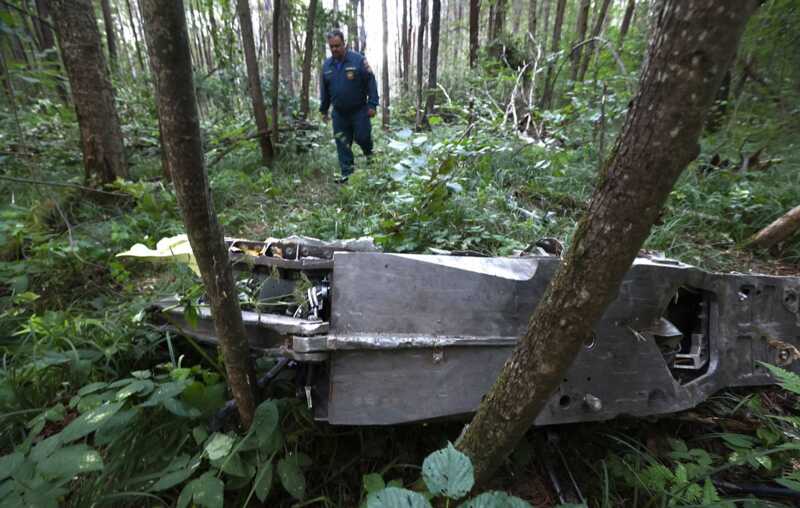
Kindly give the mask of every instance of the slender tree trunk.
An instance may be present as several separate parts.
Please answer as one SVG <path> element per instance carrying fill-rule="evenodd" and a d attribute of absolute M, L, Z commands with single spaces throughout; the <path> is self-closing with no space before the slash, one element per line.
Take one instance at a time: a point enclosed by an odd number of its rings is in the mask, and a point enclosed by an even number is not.
<path fill-rule="evenodd" d="M 300 109 L 302 118 L 308 118 L 309 112 L 309 93 L 315 33 L 315 23 L 318 0 L 311 0 L 309 6 L 307 17 L 305 48 L 302 75 L 302 85 Z"/>
<path fill-rule="evenodd" d="M 597 14 L 591 35 L 592 38 L 596 38 L 600 35 L 608 10 L 611 0 L 602 0 L 602 3 Z M 595 42 L 590 42 L 585 50 L 577 77 L 577 81 L 583 81 L 584 78 L 595 49 Z"/>
<path fill-rule="evenodd" d="M 136 19 L 131 4 L 131 0 L 125 0 L 131 29 L 134 38 L 134 42 L 137 58 L 139 65 L 140 70 L 143 72 L 145 71 L 145 66 L 140 43 L 139 39 L 138 30 L 136 26 Z"/>
<path fill-rule="evenodd" d="M 551 53 L 556 53 L 560 50 L 561 32 L 565 10 L 566 0 L 558 0 L 557 4 L 551 43 Z M 555 68 L 555 62 L 552 58 L 548 65 L 546 75 L 544 92 L 542 98 L 542 104 L 543 108 L 548 109 L 552 103 L 552 99 L 555 83 L 555 77 L 553 73 Z"/>
<path fill-rule="evenodd" d="M 248 85 L 250 93 L 255 121 L 258 131 L 258 137 L 261 150 L 263 165 L 271 165 L 273 157 L 273 148 L 270 138 L 270 134 L 263 97 L 258 63 L 256 57 L 249 0 L 237 0 L 237 7 L 248 78 Z"/>
<path fill-rule="evenodd" d="M 352 50 L 356 52 L 360 52 L 360 49 L 358 33 L 358 0 L 350 0 L 348 8 L 349 13 L 348 36 Z"/>
<path fill-rule="evenodd" d="M 537 0 L 529 0 L 528 17 L 528 31 L 531 42 L 535 41 L 537 29 Z"/>
<path fill-rule="evenodd" d="M 173 177 L 177 197 L 190 243 L 199 267 L 209 301 L 225 364 L 228 384 L 235 399 L 243 426 L 248 429 L 253 419 L 255 408 L 253 389 L 255 383 L 247 339 L 222 230 L 215 213 L 209 190 L 194 90 L 186 20 L 182 1 L 142 0 L 142 4 L 149 47 L 149 55 L 158 75 L 158 111 L 162 121 L 164 141 Z"/>
<path fill-rule="evenodd" d="M 512 33 L 515 34 L 519 33 L 520 28 L 521 24 L 522 16 L 523 5 L 522 4 L 523 0 L 512 0 Z"/>
<path fill-rule="evenodd" d="M 410 0 L 403 0 L 402 37 L 402 56 L 403 80 L 402 84 L 403 88 L 403 95 L 407 98 L 410 90 L 411 68 L 410 70 L 411 54 L 411 25 L 413 24 L 410 20 L 409 6 L 408 4 Z"/>
<path fill-rule="evenodd" d="M 362 54 L 366 54 L 367 42 L 365 24 L 364 0 L 360 0 L 360 20 L 359 29 L 360 51 Z"/>
<path fill-rule="evenodd" d="M 339 17 L 339 9 L 338 0 L 333 0 L 333 18 L 334 16 L 333 24 L 334 28 L 340 28 Z"/>
<path fill-rule="evenodd" d="M 429 69 L 427 93 L 425 110 L 423 122 L 426 126 L 428 123 L 427 118 L 433 111 L 437 86 L 438 55 L 439 51 L 441 16 L 441 0 L 433 0 L 432 9 L 432 16 L 430 32 L 431 43 Z"/>
<path fill-rule="evenodd" d="M 53 18 L 65 67 L 70 83 L 81 135 L 84 166 L 87 180 L 94 177 L 104 184 L 113 182 L 117 178 L 128 178 L 128 168 L 124 152 L 122 133 L 114 101 L 114 93 L 109 77 L 102 49 L 101 40 L 91 0 L 53 0 L 51 4 L 54 10 Z"/>
<path fill-rule="evenodd" d="M 423 124 L 424 110 L 425 105 L 423 101 L 424 52 L 421 48 L 423 47 L 426 28 L 428 21 L 427 14 L 428 16 L 427 0 L 420 0 L 420 19 L 417 36 L 417 42 L 416 77 L 416 89 L 417 97 L 416 108 L 415 129 L 420 130 Z"/>
<path fill-rule="evenodd" d="M 480 13 L 480 0 L 470 0 L 469 23 L 469 64 L 470 68 L 475 68 L 477 63 L 478 42 Z"/>
<path fill-rule="evenodd" d="M 280 40 L 280 58 L 281 56 L 280 68 L 283 80 L 286 84 L 288 94 L 292 97 L 296 96 L 294 81 L 292 50 L 292 27 L 288 8 L 289 4 L 284 0 L 281 6 L 280 29 L 278 33 Z"/>
<path fill-rule="evenodd" d="M 734 6 L 727 0 L 700 0 L 690 3 L 679 0 L 666 0 L 659 4 L 659 16 L 651 41 L 647 63 L 642 68 L 639 90 L 631 103 L 624 125 L 591 200 L 558 271 L 533 314 L 526 334 L 507 361 L 494 386 L 483 399 L 477 413 L 456 445 L 472 459 L 478 484 L 486 482 L 545 406 L 595 324 L 611 301 L 678 177 L 686 166 L 699 152 L 698 140 L 705 115 L 733 55 L 748 18 L 758 5 L 758 0 L 743 0 Z"/>
<path fill-rule="evenodd" d="M 111 73 L 116 75 L 118 72 L 118 59 L 116 42 L 116 38 L 114 30 L 114 23 L 109 0 L 101 0 L 101 6 L 103 17 L 107 43 Z"/>
<path fill-rule="evenodd" d="M 62 70 L 62 66 L 55 47 L 55 38 L 53 32 L 48 25 L 40 22 L 41 42 L 41 51 L 48 52 L 46 59 L 50 64 L 52 69 L 60 76 L 65 74 Z M 48 20 L 50 16 L 49 0 L 36 0 L 36 9 L 38 17 L 43 20 Z M 65 86 L 59 76 L 56 86 L 57 92 L 63 103 L 69 103 L 69 95 Z"/>
<path fill-rule="evenodd" d="M 382 19 L 383 35 L 382 42 L 383 50 L 382 73 L 381 79 L 382 81 L 381 104 L 382 108 L 382 125 L 383 129 L 388 130 L 390 121 L 389 110 L 390 103 L 389 88 L 389 68 L 388 45 L 388 23 L 387 0 L 382 0 Z"/>
<path fill-rule="evenodd" d="M 280 55 L 281 51 L 280 44 L 280 26 L 283 7 L 283 0 L 274 0 L 273 8 L 272 37 L 273 54 L 272 65 L 272 88 L 271 92 L 272 106 L 272 146 L 277 149 L 279 138 L 279 87 Z"/>
<path fill-rule="evenodd" d="M 542 45 L 546 51 L 547 43 L 547 37 L 549 33 L 550 27 L 550 15 L 551 5 L 554 0 L 542 0 L 542 9 L 543 13 L 541 17 L 543 21 L 543 23 L 541 31 L 543 43 Z"/>
<path fill-rule="evenodd" d="M 628 0 L 619 32 L 618 47 L 622 48 L 624 40 L 629 30 L 630 26 L 633 16 L 635 8 L 635 0 Z"/>
<path fill-rule="evenodd" d="M 582 43 L 586 37 L 590 4 L 590 0 L 581 0 L 577 19 L 576 36 L 574 41 L 573 48 L 570 54 L 570 58 L 572 62 L 570 79 L 574 82 L 577 78 L 580 65 L 583 47 Z"/>

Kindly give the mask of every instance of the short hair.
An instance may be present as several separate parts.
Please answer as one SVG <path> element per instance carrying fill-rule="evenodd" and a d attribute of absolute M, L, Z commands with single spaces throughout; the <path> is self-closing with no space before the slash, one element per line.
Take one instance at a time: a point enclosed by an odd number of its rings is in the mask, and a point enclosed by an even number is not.
<path fill-rule="evenodd" d="M 330 39 L 334 37 L 339 37 L 344 43 L 345 39 L 343 32 L 339 29 L 335 28 L 326 33 L 326 40 Z"/>

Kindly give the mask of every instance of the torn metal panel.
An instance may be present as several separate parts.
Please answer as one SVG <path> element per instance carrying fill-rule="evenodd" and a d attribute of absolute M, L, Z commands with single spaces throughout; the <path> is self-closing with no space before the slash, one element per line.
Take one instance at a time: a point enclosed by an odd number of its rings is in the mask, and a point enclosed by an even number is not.
<path fill-rule="evenodd" d="M 532 313 L 557 269 L 560 258 L 548 256 L 504 258 L 341 251 L 318 244 L 308 249 L 299 241 L 250 242 L 235 267 L 261 283 L 259 298 L 268 299 L 294 289 L 301 278 L 311 283 L 305 300 L 267 313 L 243 312 L 251 341 L 272 355 L 285 356 L 307 366 L 314 375 L 299 388 L 318 419 L 344 425 L 394 424 L 468 415 L 475 410 L 525 331 Z M 618 292 L 535 423 L 539 425 L 610 419 L 620 415 L 647 416 L 689 409 L 725 387 L 769 384 L 774 380 L 760 362 L 772 363 L 798 372 L 800 355 L 800 278 L 709 273 L 676 261 L 660 258 L 638 258 L 625 277 Z M 198 329 L 184 332 L 213 339 L 213 328 L 204 313 Z M 170 319 L 182 319 L 179 308 L 172 310 Z"/>

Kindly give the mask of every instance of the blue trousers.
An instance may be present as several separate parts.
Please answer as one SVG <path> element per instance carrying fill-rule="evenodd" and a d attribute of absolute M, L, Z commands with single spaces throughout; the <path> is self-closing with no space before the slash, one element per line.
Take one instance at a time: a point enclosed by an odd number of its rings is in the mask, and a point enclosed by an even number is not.
<path fill-rule="evenodd" d="M 354 171 L 354 158 L 351 146 L 354 140 L 361 148 L 366 157 L 372 156 L 373 144 L 371 133 L 371 126 L 367 105 L 351 112 L 342 112 L 334 109 L 332 113 L 333 129 L 342 176 L 349 176 Z"/>

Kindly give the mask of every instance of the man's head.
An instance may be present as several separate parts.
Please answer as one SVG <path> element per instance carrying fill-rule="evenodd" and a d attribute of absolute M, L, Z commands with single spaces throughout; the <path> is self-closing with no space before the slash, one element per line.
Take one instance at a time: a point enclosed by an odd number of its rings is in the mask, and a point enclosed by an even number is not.
<path fill-rule="evenodd" d="M 344 36 L 341 30 L 337 29 L 333 29 L 326 34 L 326 36 L 331 53 L 334 58 L 340 60 L 344 58 L 346 51 Z"/>

